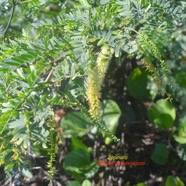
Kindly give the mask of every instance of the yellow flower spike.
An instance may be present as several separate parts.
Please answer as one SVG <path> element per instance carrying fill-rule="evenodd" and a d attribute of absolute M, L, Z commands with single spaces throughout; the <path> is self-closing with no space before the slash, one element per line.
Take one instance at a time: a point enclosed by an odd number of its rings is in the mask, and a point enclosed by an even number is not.
<path fill-rule="evenodd" d="M 97 63 L 97 67 L 101 83 L 103 82 L 101 81 L 103 81 L 109 65 L 109 63 L 114 51 L 114 49 L 109 47 L 108 45 L 104 45 L 101 49 L 101 51 L 98 56 L 96 63 Z"/>
<path fill-rule="evenodd" d="M 96 62 L 96 66 L 90 69 L 89 71 L 89 75 L 87 79 L 86 86 L 87 86 L 86 91 L 87 99 L 89 106 L 89 111 L 91 115 L 94 119 L 99 119 L 100 115 L 100 106 L 101 90 L 101 86 L 108 68 L 109 62 L 111 58 L 114 51 L 115 50 L 111 48 L 107 45 L 105 45 L 101 48 L 101 52 L 98 55 Z"/>
<path fill-rule="evenodd" d="M 87 90 L 86 92 L 87 96 L 87 100 L 89 104 L 89 111 L 91 115 L 94 119 L 98 119 L 99 118 L 100 104 L 101 93 L 100 92 L 100 85 L 98 76 L 97 71 L 97 70 L 95 67 L 94 69 L 90 69 L 88 78 L 87 79 Z"/>

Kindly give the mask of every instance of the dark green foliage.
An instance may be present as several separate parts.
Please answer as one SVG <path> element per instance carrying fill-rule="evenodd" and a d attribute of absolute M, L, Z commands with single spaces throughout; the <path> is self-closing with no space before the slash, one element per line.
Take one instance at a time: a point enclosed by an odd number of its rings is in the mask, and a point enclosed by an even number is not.
<path fill-rule="evenodd" d="M 56 104 L 61 107 L 68 107 L 70 111 L 62 120 L 61 125 L 64 130 L 64 137 L 72 139 L 73 149 L 67 156 L 64 163 L 64 168 L 80 182 L 84 185 L 90 185 L 88 180 L 83 182 L 83 179 L 89 179 L 98 172 L 95 162 L 91 163 L 90 157 L 91 151 L 84 143 L 79 141 L 78 137 L 86 137 L 88 133 L 104 137 L 106 145 L 119 140 L 116 136 L 119 125 L 119 119 L 122 111 L 118 104 L 112 100 L 106 100 L 102 99 L 101 118 L 94 120 L 88 110 L 86 98 L 86 79 L 89 75 L 89 70 L 95 66 L 98 55 L 102 46 L 107 45 L 115 51 L 111 61 L 119 66 L 122 60 L 127 60 L 135 61 L 131 68 L 135 67 L 129 76 L 127 90 L 134 98 L 140 102 L 152 100 L 157 97 L 172 99 L 172 103 L 161 100 L 157 101 L 149 110 L 147 115 L 150 121 L 157 127 L 164 130 L 171 130 L 176 127 L 175 133 L 171 137 L 181 144 L 185 144 L 186 131 L 184 122 L 177 123 L 186 113 L 186 93 L 185 89 L 186 79 L 186 28 L 185 24 L 186 18 L 186 3 L 182 1 L 158 0 L 82 0 L 78 1 L 70 0 L 36 0 L 32 1 L 10 0 L 1 0 L 0 5 L 0 135 L 0 163 L 9 178 L 19 173 L 23 173 L 25 177 L 32 177 L 30 155 L 47 156 L 48 168 L 51 182 L 55 172 L 54 165 L 57 145 L 56 128 L 53 118 Z M 169 152 L 165 144 L 157 144 L 152 157 L 153 162 L 163 165 L 167 162 Z M 185 157 L 185 150 L 178 148 L 178 153 Z M 72 182 L 68 185 L 74 185 L 78 182 Z M 175 106 L 179 114 L 175 114 Z M 160 94 L 156 93 L 158 88 Z M 126 77 L 126 74 L 120 76 Z M 164 156 L 160 155 L 164 152 Z"/>
<path fill-rule="evenodd" d="M 151 159 L 156 163 L 160 165 L 165 165 L 167 163 L 169 154 L 169 150 L 166 146 L 166 144 L 161 143 L 157 143 L 159 144 L 156 144 L 154 151 L 152 154 Z"/>
<path fill-rule="evenodd" d="M 77 180 L 82 181 L 82 180 L 84 177 L 82 176 L 85 176 L 85 178 L 90 178 L 98 171 L 98 167 L 96 167 L 96 163 L 90 161 L 90 154 L 87 150 L 83 149 L 78 149 L 71 151 L 67 156 L 64 161 L 64 162 L 63 166 L 65 170 L 73 175 Z"/>
<path fill-rule="evenodd" d="M 143 100 L 154 99 L 157 93 L 157 85 L 153 83 L 149 76 L 148 72 L 140 69 L 138 67 L 134 69 L 129 76 L 128 81 L 128 90 L 131 95 L 138 100 L 142 101 Z"/>
<path fill-rule="evenodd" d="M 88 133 L 90 129 L 88 128 L 90 124 L 88 120 L 84 115 L 83 113 L 79 112 L 70 112 L 64 119 L 61 123 L 61 125 L 63 128 L 65 132 L 64 135 L 65 137 L 69 137 L 82 136 Z"/>

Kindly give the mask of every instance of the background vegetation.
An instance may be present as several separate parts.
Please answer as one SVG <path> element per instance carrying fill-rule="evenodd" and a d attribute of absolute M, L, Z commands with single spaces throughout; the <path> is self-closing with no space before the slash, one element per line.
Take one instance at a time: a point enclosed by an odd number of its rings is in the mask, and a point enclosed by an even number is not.
<path fill-rule="evenodd" d="M 143 186 L 147 185 L 184 186 L 186 182 L 186 90 L 186 1 L 176 0 L 78 0 L 0 0 L 0 7 L 0 112 L 0 185 L 25 185 L 50 185 L 85 186 L 94 185 Z M 100 167 L 95 163 L 99 160 L 105 161 L 109 155 L 128 155 L 128 161 L 144 161 L 146 166 L 114 166 Z"/>

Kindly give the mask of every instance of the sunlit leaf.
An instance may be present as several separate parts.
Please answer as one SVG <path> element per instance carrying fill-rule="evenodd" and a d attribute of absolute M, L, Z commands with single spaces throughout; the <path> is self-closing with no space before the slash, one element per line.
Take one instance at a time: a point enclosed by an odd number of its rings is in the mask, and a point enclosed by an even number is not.
<path fill-rule="evenodd" d="M 176 116 L 176 111 L 173 105 L 168 100 L 160 99 L 162 100 L 158 100 L 149 110 L 148 113 L 148 117 L 149 119 L 153 124 L 161 129 L 165 130 L 173 126 Z"/>

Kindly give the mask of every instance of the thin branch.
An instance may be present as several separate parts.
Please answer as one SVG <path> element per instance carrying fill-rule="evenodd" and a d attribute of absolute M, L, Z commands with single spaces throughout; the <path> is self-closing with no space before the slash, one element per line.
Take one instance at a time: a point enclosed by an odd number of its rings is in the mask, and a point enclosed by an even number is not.
<path fill-rule="evenodd" d="M 52 68 L 47 76 L 47 79 L 46 77 L 45 82 L 48 82 L 52 76 L 54 69 Z"/>
<path fill-rule="evenodd" d="M 59 62 L 63 61 L 66 57 L 68 55 L 66 55 L 55 61 L 54 60 L 51 56 L 47 55 L 47 56 L 52 62 L 52 67 L 49 72 L 45 80 L 45 82 L 48 82 L 52 76 L 54 70 L 53 67 L 57 66 Z"/>
<path fill-rule="evenodd" d="M 12 12 L 8 23 L 4 31 L 4 41 L 5 43 L 6 36 L 9 28 L 12 20 L 13 18 L 14 13 L 16 4 L 14 0 L 12 0 Z"/>

